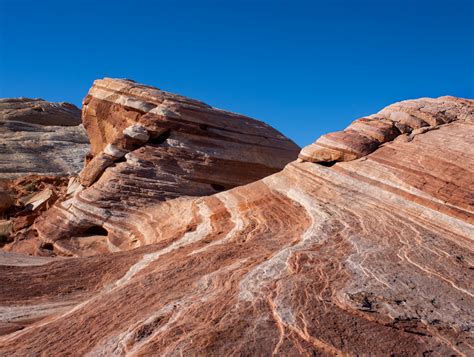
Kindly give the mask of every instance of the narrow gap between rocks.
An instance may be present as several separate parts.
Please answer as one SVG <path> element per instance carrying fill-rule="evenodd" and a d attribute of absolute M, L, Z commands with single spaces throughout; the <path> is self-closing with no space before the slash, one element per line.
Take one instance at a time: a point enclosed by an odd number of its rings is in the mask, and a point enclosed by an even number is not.
<path fill-rule="evenodd" d="M 210 184 L 213 189 L 219 192 L 224 191 L 227 189 L 222 185 L 213 183 L 211 184 Z"/>
<path fill-rule="evenodd" d="M 154 136 L 150 137 L 150 138 L 146 144 L 160 145 L 161 144 L 165 142 L 169 137 L 171 133 L 171 131 L 169 128 L 168 130 L 161 134 L 157 136 Z"/>
<path fill-rule="evenodd" d="M 320 166 L 330 167 L 334 166 L 337 162 L 338 161 L 332 161 L 330 162 L 319 162 L 316 164 L 322 165 Z"/>

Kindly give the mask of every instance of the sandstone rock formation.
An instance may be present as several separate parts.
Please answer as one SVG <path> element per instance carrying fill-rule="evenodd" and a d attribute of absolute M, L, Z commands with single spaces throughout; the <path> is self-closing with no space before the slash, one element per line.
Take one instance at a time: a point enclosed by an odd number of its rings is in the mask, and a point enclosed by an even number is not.
<path fill-rule="evenodd" d="M 89 144 L 84 130 L 81 124 L 80 109 L 69 103 L 53 103 L 38 99 L 16 98 L 14 99 L 0 99 L 0 180 L 17 178 L 29 174 L 56 175 L 77 174 L 83 166 L 84 157 L 89 150 Z"/>
<path fill-rule="evenodd" d="M 179 190 L 173 185 L 165 201 L 141 199 L 122 216 L 123 228 L 140 238 L 138 248 L 118 243 L 109 254 L 111 239 L 105 239 L 102 248 L 106 254 L 85 258 L 41 258 L 14 254 L 0 260 L 0 308 L 0 355 L 7 355 L 165 355 L 397 355 L 473 355 L 474 288 L 472 275 L 474 258 L 474 101 L 449 97 L 400 102 L 366 120 L 359 121 L 346 133 L 330 136 L 331 146 L 326 139 L 300 153 L 300 160 L 290 163 L 282 171 L 250 184 L 210 195 L 197 189 L 172 200 Z M 102 223 L 104 211 L 123 205 L 110 199 L 124 188 L 129 195 L 136 186 L 143 196 L 144 170 L 150 170 L 138 148 L 128 153 L 125 161 L 108 167 L 90 187 L 74 195 L 69 204 L 75 209 L 59 208 L 49 211 L 73 221 L 82 210 L 86 221 L 92 213 Z M 124 132 L 115 125 L 95 131 L 103 134 L 92 144 L 95 157 L 106 154 L 106 147 Z M 143 124 L 147 114 L 141 114 L 125 125 Z M 87 248 L 87 237 L 70 243 L 80 249 Z M 137 184 L 125 186 L 126 175 L 137 175 Z M 119 219 L 110 215 L 115 221 L 102 224 L 107 229 L 118 227 Z M 106 111 L 111 115 L 122 109 L 111 104 Z M 97 114 L 106 110 L 90 102 Z M 165 148 L 177 148 L 172 140 Z M 103 196 L 102 207 L 94 202 Z M 155 150 L 163 143 L 143 150 Z M 120 171 L 120 165 L 127 165 L 127 171 Z M 116 143 L 118 150 L 129 150 Z"/>
<path fill-rule="evenodd" d="M 204 103 L 127 80 L 106 79 L 96 81 L 83 102 L 83 121 L 91 142 L 92 156 L 80 175 L 80 183 L 74 192 L 74 196 L 58 205 L 35 225 L 42 243 L 53 244 L 60 254 L 85 254 L 83 247 L 78 248 L 71 238 L 79 236 L 82 243 L 86 235 L 96 245 L 97 241 L 106 242 L 106 251 L 136 247 L 143 244 L 147 238 L 136 228 L 144 218 L 130 219 L 132 212 L 142 212 L 143 208 L 162 201 L 185 196 L 203 196 L 252 182 L 281 170 L 286 164 L 296 158 L 300 149 L 297 145 L 263 122 L 214 108 Z"/>
<path fill-rule="evenodd" d="M 349 161 L 365 156 L 372 152 L 382 144 L 393 140 L 401 134 L 411 133 L 416 134 L 459 119 L 468 118 L 472 115 L 471 103 L 467 100 L 448 96 L 435 99 L 431 98 L 423 98 L 415 100 L 409 100 L 393 104 L 383 109 L 379 113 L 355 120 L 346 130 L 323 135 L 314 143 L 304 148 L 298 157 L 303 160 L 317 163 L 332 164 L 336 162 Z"/>

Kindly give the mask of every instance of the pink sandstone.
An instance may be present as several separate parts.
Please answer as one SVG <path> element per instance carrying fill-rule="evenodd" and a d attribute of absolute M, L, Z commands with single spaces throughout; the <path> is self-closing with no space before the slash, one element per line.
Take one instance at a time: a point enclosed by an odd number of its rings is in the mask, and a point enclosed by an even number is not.
<path fill-rule="evenodd" d="M 206 191 L 196 177 L 200 177 L 201 149 L 208 153 L 213 131 L 208 128 L 201 134 L 178 99 L 167 109 L 178 115 L 152 113 L 151 103 L 128 96 L 133 91 L 149 94 L 149 90 L 123 82 L 96 82 L 85 102 L 83 119 L 91 139 L 94 156 L 83 171 L 106 167 L 88 187 L 74 192 L 73 196 L 48 212 L 36 226 L 40 239 L 62 252 L 68 251 L 77 257 L 48 259 L 14 254 L 0 270 L 0 355 L 209 355 L 213 356 L 236 355 L 473 355 L 474 292 L 472 274 L 474 258 L 474 101 L 450 97 L 404 101 L 388 107 L 376 115 L 355 122 L 346 131 L 324 136 L 279 172 L 240 187 L 234 178 L 240 166 L 224 168 L 222 173 L 209 172 L 209 179 L 229 189 L 221 192 Z M 130 150 L 124 129 L 136 124 L 143 125 L 150 137 L 170 126 L 171 134 L 161 143 Z M 114 161 L 110 166 L 93 164 L 95 158 L 117 152 L 106 148 L 111 142 L 117 150 L 128 151 L 125 161 Z M 72 230 L 92 222 L 107 231 L 101 235 L 78 238 Z M 237 134 L 227 134 L 239 141 L 249 140 L 244 128 Z M 198 103 L 188 103 L 199 113 L 213 110 Z M 229 120 L 235 126 L 232 115 L 219 123 L 218 132 Z M 140 112 L 130 113 L 120 103 L 127 103 Z M 99 85 L 108 88 L 105 94 L 94 94 Z M 225 146 L 219 160 L 230 160 Z M 168 168 L 173 157 L 175 166 L 184 161 L 187 166 Z M 189 118 L 184 129 L 179 124 L 182 117 Z M 285 141 L 275 134 L 269 142 Z M 126 196 L 134 194 L 134 202 L 128 202 Z M 163 177 L 173 176 L 179 185 Z M 153 183 L 145 180 L 153 172 Z M 152 195 L 162 185 L 160 194 Z M 80 256 L 101 253 L 91 257 Z"/>

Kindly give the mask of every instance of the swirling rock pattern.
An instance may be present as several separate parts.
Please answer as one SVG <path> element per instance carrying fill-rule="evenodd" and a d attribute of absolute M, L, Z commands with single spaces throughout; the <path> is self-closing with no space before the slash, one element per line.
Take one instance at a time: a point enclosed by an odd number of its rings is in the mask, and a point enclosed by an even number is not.
<path fill-rule="evenodd" d="M 82 168 L 84 159 L 89 149 L 89 142 L 81 122 L 81 111 L 74 105 L 67 103 L 54 103 L 45 101 L 41 99 L 12 98 L 10 99 L 0 99 L 0 179 L 14 179 L 28 174 L 47 175 L 60 175 L 77 174 Z"/>
<path fill-rule="evenodd" d="M 302 150 L 299 156 L 300 160 L 318 163 L 330 163 L 353 160 L 367 155 L 372 152 L 382 144 L 393 140 L 401 134 L 424 131 L 456 120 L 472 116 L 473 109 L 471 101 L 450 96 L 446 96 L 435 99 L 431 98 L 423 98 L 415 100 L 409 100 L 393 104 L 385 108 L 378 113 L 364 118 L 357 119 L 349 127 L 342 131 L 327 134 L 322 136 L 316 141 Z"/>
<path fill-rule="evenodd" d="M 86 241 L 83 236 L 94 237 L 88 239 L 100 253 L 140 246 L 147 239 L 135 227 L 141 224 L 142 218 L 135 221 L 129 218 L 133 212 L 140 212 L 145 207 L 174 198 L 188 196 L 203 196 L 252 182 L 279 171 L 289 162 L 295 160 L 300 149 L 297 145 L 263 122 L 214 108 L 204 103 L 127 80 L 105 79 L 96 81 L 83 102 L 83 121 L 91 142 L 92 156 L 79 177 L 81 184 L 74 196 L 58 205 L 35 225 L 42 241 L 55 245 L 55 250 L 63 254 L 82 255 L 86 252 L 83 246 L 78 247 L 76 243 Z M 78 235 L 82 236 L 79 240 L 70 238 Z"/>
<path fill-rule="evenodd" d="M 141 235 L 141 247 L 87 258 L 64 258 L 52 261 L 42 258 L 13 256 L 0 270 L 0 354 L 5 355 L 134 355 L 292 355 L 470 355 L 474 353 L 472 332 L 474 304 L 472 275 L 474 258 L 474 151 L 474 101 L 443 98 L 425 101 L 436 103 L 435 110 L 453 115 L 449 121 L 429 126 L 429 130 L 400 132 L 361 158 L 337 163 L 329 167 L 302 160 L 290 163 L 282 171 L 250 184 L 204 197 L 184 197 L 144 206 L 126 218 Z M 401 111 L 421 120 L 420 107 L 410 112 L 401 102 Z"/>

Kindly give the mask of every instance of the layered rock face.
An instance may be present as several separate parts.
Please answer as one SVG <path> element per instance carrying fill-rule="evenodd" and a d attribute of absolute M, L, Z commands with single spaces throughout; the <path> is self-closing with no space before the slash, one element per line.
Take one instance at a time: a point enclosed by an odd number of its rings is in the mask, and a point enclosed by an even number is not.
<path fill-rule="evenodd" d="M 80 118 L 81 110 L 69 103 L 53 103 L 38 99 L 15 98 L 13 99 L 0 99 L 0 179 L 14 179 L 28 174 L 49 175 L 59 175 L 76 174 L 81 170 L 85 156 L 89 150 L 89 143 Z"/>
<path fill-rule="evenodd" d="M 474 101 L 444 97 L 397 103 L 391 107 L 421 120 L 426 101 L 430 103 L 430 118 L 441 118 L 449 113 L 450 121 L 428 126 L 428 130 L 402 130 L 384 115 L 380 127 L 392 126 L 394 141 L 383 139 L 364 156 L 325 161 L 330 167 L 309 161 L 320 161 L 312 150 L 301 153 L 301 159 L 286 166 L 282 171 L 250 184 L 204 197 L 183 197 L 154 203 L 144 200 L 141 209 L 130 210 L 127 220 L 142 241 L 140 248 L 85 258 L 63 258 L 56 260 L 12 254 L 0 259 L 0 345 L 1 355 L 129 355 L 138 356 L 161 355 L 400 355 L 470 355 L 474 354 L 472 332 L 474 304 L 472 272 L 474 259 Z M 114 171 L 110 166 L 85 193 Z M 93 204 L 77 192 L 74 197 L 84 203 L 84 211 Z M 364 147 L 368 133 L 358 142 L 350 141 L 352 147 Z M 108 144 L 96 141 L 95 156 Z M 335 143 L 330 150 L 347 151 Z"/>
<path fill-rule="evenodd" d="M 383 109 L 379 113 L 355 120 L 349 127 L 342 131 L 327 134 L 322 136 L 318 140 L 301 151 L 299 158 L 303 160 L 328 165 L 343 161 L 350 161 L 365 156 L 377 149 L 380 145 L 393 140 L 402 134 L 419 134 L 443 124 L 449 123 L 458 119 L 469 118 L 472 114 L 471 102 L 464 99 L 446 96 L 435 99 L 431 98 L 423 98 L 415 100 L 409 100 L 393 104 Z"/>
<path fill-rule="evenodd" d="M 143 208 L 173 198 L 189 196 L 203 196 L 252 182 L 281 170 L 286 164 L 298 157 L 299 147 L 280 133 L 264 123 L 253 119 L 214 108 L 204 103 L 127 80 L 105 79 L 96 81 L 83 103 L 83 121 L 91 142 L 92 156 L 82 172 L 76 189 L 72 191 L 71 198 L 58 205 L 35 225 L 41 241 L 54 245 L 58 252 L 64 254 L 84 254 L 84 248 L 76 245 L 87 235 L 93 244 L 100 246 L 99 252 L 137 247 L 147 240 L 139 228 L 144 218 L 131 218 L 135 212 L 141 212 Z M 79 235 L 81 239 L 70 239 Z"/>

